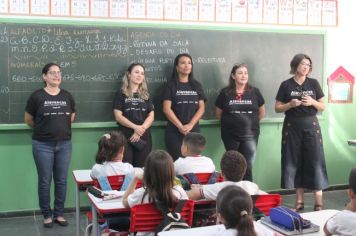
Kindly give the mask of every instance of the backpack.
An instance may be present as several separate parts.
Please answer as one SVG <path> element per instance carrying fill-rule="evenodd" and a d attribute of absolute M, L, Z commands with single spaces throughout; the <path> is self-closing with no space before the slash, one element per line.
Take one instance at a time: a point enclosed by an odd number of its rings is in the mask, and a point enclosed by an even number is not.
<path fill-rule="evenodd" d="M 156 209 L 160 211 L 161 212 L 163 216 L 163 220 L 162 221 L 158 226 L 156 230 L 156 234 L 159 232 L 164 231 L 168 231 L 191 228 L 190 227 L 187 223 L 181 216 L 181 212 L 186 202 L 186 200 L 179 200 L 174 211 L 169 209 L 168 206 L 159 201 L 155 202 Z"/>

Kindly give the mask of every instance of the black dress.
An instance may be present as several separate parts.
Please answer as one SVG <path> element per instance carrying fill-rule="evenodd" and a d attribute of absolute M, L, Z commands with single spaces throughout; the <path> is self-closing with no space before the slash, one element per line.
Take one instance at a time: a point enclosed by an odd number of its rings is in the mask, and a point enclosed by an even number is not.
<path fill-rule="evenodd" d="M 282 171 L 281 178 L 281 187 L 289 189 L 292 188 L 305 188 L 313 190 L 321 190 L 328 187 L 328 181 L 324 155 L 322 136 L 318 120 L 316 116 L 317 112 L 316 108 L 312 106 L 299 106 L 290 109 L 285 112 L 285 117 L 282 132 L 282 144 L 281 153 L 282 157 L 281 166 Z M 281 83 L 275 100 L 285 103 L 287 103 L 292 99 L 301 99 L 301 95 L 308 95 L 317 100 L 325 96 L 317 80 L 309 78 L 306 79 L 302 85 L 297 84 L 293 78 L 291 78 Z"/>

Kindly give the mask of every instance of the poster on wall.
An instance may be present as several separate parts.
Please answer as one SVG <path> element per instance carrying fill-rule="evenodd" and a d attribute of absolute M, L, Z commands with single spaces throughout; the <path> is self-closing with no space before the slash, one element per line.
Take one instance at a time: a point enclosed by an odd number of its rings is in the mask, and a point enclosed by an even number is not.
<path fill-rule="evenodd" d="M 332 26 L 337 25 L 337 1 L 333 0 L 325 0 L 323 1 L 322 10 L 322 25 L 327 26 Z"/>
<path fill-rule="evenodd" d="M 30 11 L 30 1 L 28 0 L 11 0 L 13 1 L 9 1 L 9 11 L 11 14 L 28 15 L 29 15 Z"/>
<path fill-rule="evenodd" d="M 279 0 L 268 0 L 270 1 L 265 1 L 263 11 L 263 23 L 270 24 L 277 24 L 278 22 L 278 6 Z"/>
<path fill-rule="evenodd" d="M 307 24 L 308 8 L 308 0 L 299 0 L 294 2 L 294 5 L 293 10 L 294 8 L 293 15 L 293 24 L 300 25 L 305 25 Z"/>
<path fill-rule="evenodd" d="M 231 0 L 216 0 L 216 21 L 219 22 L 231 22 Z"/>
<path fill-rule="evenodd" d="M 164 11 L 164 19 L 167 20 L 181 20 L 181 1 L 171 0 L 165 0 Z"/>
<path fill-rule="evenodd" d="M 322 0 L 309 0 L 308 5 L 308 25 L 312 25 L 319 26 L 321 25 L 322 14 Z"/>
<path fill-rule="evenodd" d="M 284 0 L 279 2 L 279 13 L 278 17 L 279 21 L 279 24 L 292 24 L 293 22 L 293 0 Z"/>
<path fill-rule="evenodd" d="M 91 1 L 90 10 L 91 16 L 96 17 L 108 17 L 109 15 L 109 6 L 108 1 L 97 0 L 93 0 Z"/>
<path fill-rule="evenodd" d="M 89 0 L 72 0 L 71 3 L 71 16 L 85 17 L 89 17 L 90 16 L 89 11 Z"/>
<path fill-rule="evenodd" d="M 69 0 L 52 0 L 51 3 L 50 10 L 52 15 L 55 16 L 69 16 L 70 14 L 70 4 Z"/>
<path fill-rule="evenodd" d="M 157 19 L 161 20 L 164 18 L 163 9 L 164 9 L 163 4 L 164 1 L 162 0 L 147 0 L 146 3 L 147 3 L 146 7 L 147 17 L 149 19 Z"/>
<path fill-rule="evenodd" d="M 7 14 L 8 12 L 8 1 L 6 0 L 0 0 L 0 14 Z"/>

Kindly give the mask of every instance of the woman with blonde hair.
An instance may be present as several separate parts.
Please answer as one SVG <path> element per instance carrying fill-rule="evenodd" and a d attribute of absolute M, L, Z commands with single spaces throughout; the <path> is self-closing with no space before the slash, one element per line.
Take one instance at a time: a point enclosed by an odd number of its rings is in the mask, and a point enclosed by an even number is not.
<path fill-rule="evenodd" d="M 142 64 L 136 63 L 132 63 L 128 68 L 123 78 L 122 88 L 116 94 L 113 103 L 113 110 L 115 119 L 120 127 L 119 128 L 125 135 L 128 141 L 128 143 L 125 148 L 124 158 L 124 162 L 129 162 L 135 167 L 142 167 L 148 154 L 149 154 L 152 148 L 152 139 L 150 131 L 150 128 L 154 120 L 154 108 L 152 100 L 148 92 L 147 85 L 145 79 L 145 68 Z"/>

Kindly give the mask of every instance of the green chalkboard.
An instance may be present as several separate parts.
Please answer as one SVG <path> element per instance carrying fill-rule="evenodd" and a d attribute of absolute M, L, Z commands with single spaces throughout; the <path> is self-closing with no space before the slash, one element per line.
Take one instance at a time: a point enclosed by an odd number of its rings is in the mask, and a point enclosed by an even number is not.
<path fill-rule="evenodd" d="M 146 66 L 146 76 L 150 92 L 154 100 L 156 111 L 156 120 L 164 120 L 160 98 L 164 84 L 170 78 L 174 58 L 178 53 L 187 52 L 193 56 L 195 77 L 202 83 L 208 98 L 205 119 L 214 119 L 214 105 L 217 94 L 227 83 L 231 67 L 235 62 L 246 62 L 249 66 L 250 83 L 260 89 L 266 101 L 266 117 L 271 118 L 282 117 L 274 112 L 274 98 L 280 82 L 288 78 L 289 63 L 294 54 L 301 52 L 309 54 L 313 60 L 313 72 L 312 77 L 317 78 L 322 85 L 324 54 L 324 33 L 256 32 L 234 30 L 230 28 L 222 29 L 206 28 L 202 29 L 174 27 L 103 25 L 99 26 L 21 23 L 0 23 L 0 124 L 23 123 L 23 114 L 26 100 L 33 91 L 42 87 L 41 70 L 44 64 L 53 61 L 61 64 L 63 72 L 63 87 L 72 93 L 77 103 L 77 122 L 94 122 L 113 121 L 112 108 L 112 101 L 114 94 L 121 86 L 121 78 L 128 65 L 132 62 L 140 62 Z"/>

